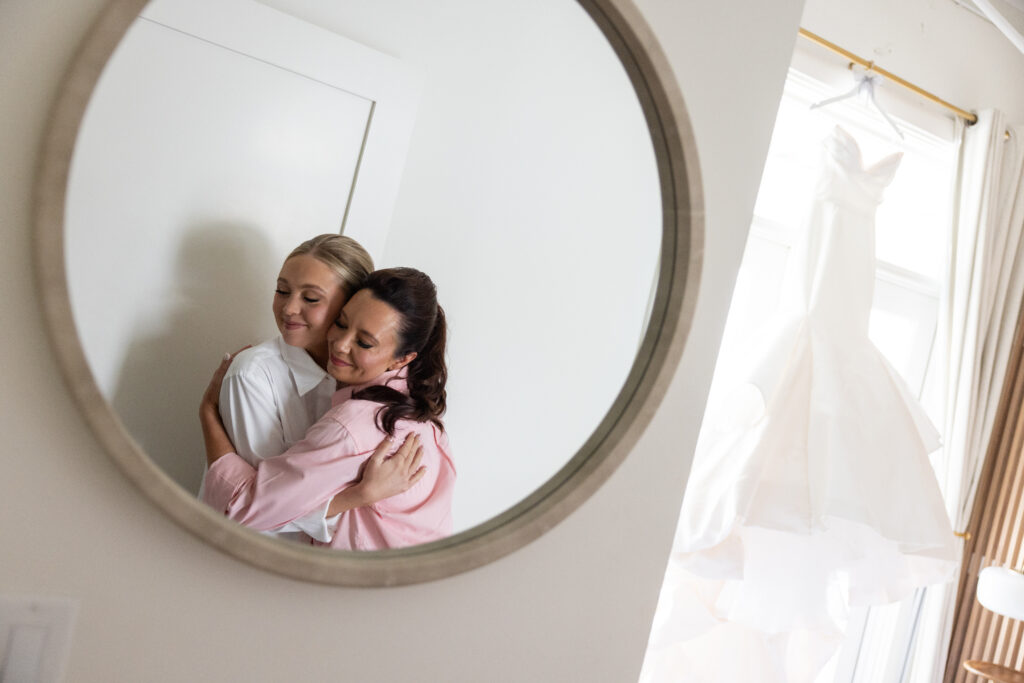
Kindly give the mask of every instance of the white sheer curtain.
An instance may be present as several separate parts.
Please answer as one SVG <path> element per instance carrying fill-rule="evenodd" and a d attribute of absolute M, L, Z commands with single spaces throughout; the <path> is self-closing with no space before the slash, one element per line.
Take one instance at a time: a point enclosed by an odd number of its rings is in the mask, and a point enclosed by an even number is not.
<path fill-rule="evenodd" d="M 947 386 L 945 408 L 945 446 L 936 465 L 950 517 L 956 529 L 962 531 L 968 522 L 999 399 L 1024 289 L 1024 127 L 1008 130 L 1003 113 L 991 110 L 980 112 L 978 122 L 964 131 L 959 170 L 954 195 L 954 206 L 947 272 L 949 281 L 942 305 L 938 343 L 943 345 L 939 358 L 945 361 Z M 958 581 L 927 589 L 909 681 L 941 681 L 950 639 Z"/>

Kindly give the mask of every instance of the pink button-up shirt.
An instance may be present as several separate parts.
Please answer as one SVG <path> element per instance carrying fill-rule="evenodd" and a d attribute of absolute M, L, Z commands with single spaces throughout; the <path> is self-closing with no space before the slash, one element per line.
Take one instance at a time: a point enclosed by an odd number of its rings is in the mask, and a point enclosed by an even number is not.
<path fill-rule="evenodd" d="M 308 431 L 304 439 L 281 455 L 260 461 L 255 468 L 233 452 L 220 458 L 208 469 L 204 484 L 204 501 L 234 520 L 258 530 L 271 530 L 317 509 L 359 478 L 359 469 L 385 435 L 377 426 L 375 416 L 383 404 L 350 398 L 353 393 L 369 385 L 384 384 L 407 394 L 407 386 L 401 370 L 385 373 L 369 384 L 341 389 L 334 395 L 332 408 Z M 418 432 L 423 450 L 422 465 L 426 466 L 425 476 L 407 491 L 366 507 L 352 509 L 341 514 L 330 546 L 339 549 L 371 550 L 402 547 L 437 540 L 452 534 L 451 505 L 456 474 L 446 434 L 433 423 L 402 420 L 395 425 L 395 442 L 400 445 L 408 434 Z"/>

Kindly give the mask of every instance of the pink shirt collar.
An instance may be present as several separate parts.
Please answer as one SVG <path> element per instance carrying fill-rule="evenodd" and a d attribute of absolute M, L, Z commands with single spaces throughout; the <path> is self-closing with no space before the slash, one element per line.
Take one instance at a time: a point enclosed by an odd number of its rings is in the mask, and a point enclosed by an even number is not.
<path fill-rule="evenodd" d="M 352 394 L 371 386 L 386 385 L 404 394 L 408 394 L 407 377 L 407 367 L 403 367 L 396 370 L 387 371 L 368 382 L 357 385 L 350 385 L 342 387 L 335 392 L 332 397 L 332 407 L 336 406 L 351 398 Z"/>

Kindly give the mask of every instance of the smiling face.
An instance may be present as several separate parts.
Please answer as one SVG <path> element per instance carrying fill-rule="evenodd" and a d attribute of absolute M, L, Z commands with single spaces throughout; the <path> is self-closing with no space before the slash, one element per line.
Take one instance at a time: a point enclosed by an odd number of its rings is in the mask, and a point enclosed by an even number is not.
<path fill-rule="evenodd" d="M 329 267 L 313 256 L 302 254 L 287 259 L 281 269 L 277 282 L 273 304 L 274 316 L 284 341 L 289 345 L 302 348 L 322 367 L 327 363 L 327 332 L 336 318 L 345 300 L 344 293 L 339 279 Z"/>
<path fill-rule="evenodd" d="M 328 373 L 343 384 L 361 384 L 371 381 L 386 371 L 401 368 L 413 360 L 417 354 L 413 352 L 401 357 L 396 357 L 402 320 L 400 314 L 390 305 L 374 297 L 370 290 L 360 290 L 345 305 L 327 335 L 329 352 Z"/>

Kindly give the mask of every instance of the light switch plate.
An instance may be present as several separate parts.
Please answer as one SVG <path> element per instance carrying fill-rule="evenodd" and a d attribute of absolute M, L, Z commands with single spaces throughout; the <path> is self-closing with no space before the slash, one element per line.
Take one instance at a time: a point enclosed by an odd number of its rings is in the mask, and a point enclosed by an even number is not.
<path fill-rule="evenodd" d="M 79 601 L 70 598 L 27 596 L 0 596 L 0 683 L 59 683 L 63 678 Z"/>

